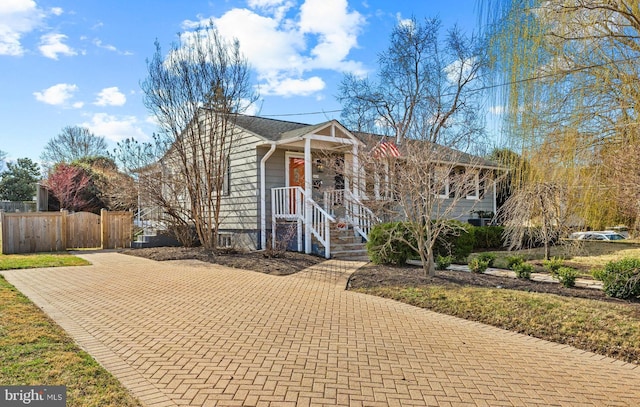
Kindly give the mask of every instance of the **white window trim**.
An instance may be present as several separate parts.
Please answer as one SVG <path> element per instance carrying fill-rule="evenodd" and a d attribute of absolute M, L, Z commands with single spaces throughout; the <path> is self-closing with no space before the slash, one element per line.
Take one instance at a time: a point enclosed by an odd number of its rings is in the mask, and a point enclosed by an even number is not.
<path fill-rule="evenodd" d="M 440 167 L 436 167 L 434 171 L 435 171 L 433 175 L 435 179 L 436 184 L 440 182 L 439 175 L 447 174 L 443 178 L 443 182 L 444 190 L 442 194 L 438 193 L 440 189 L 434 193 L 435 196 L 441 199 L 448 199 L 450 194 L 450 175 L 444 171 L 439 171 Z"/>
<path fill-rule="evenodd" d="M 450 180 L 448 176 L 444 179 L 444 193 L 442 194 L 437 194 L 437 197 L 443 199 L 448 199 L 450 194 Z"/>
<path fill-rule="evenodd" d="M 474 183 L 474 194 L 468 194 L 465 199 L 472 200 L 479 200 L 480 198 L 480 187 L 479 172 L 477 171 L 476 170 L 473 181 Z"/>

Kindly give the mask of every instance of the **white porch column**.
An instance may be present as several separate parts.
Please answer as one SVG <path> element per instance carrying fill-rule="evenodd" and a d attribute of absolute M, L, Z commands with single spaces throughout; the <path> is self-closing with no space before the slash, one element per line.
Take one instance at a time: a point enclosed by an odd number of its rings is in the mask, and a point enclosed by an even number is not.
<path fill-rule="evenodd" d="M 304 155 L 305 185 L 305 192 L 304 203 L 305 213 L 304 211 L 305 221 L 304 229 L 305 237 L 305 253 L 310 254 L 312 251 L 311 233 L 312 221 L 312 207 L 310 201 L 312 194 L 312 171 L 311 148 L 311 138 L 307 137 L 305 140 Z"/>
<path fill-rule="evenodd" d="M 362 178 L 361 175 L 361 171 L 359 167 L 358 146 L 355 142 L 352 146 L 352 156 L 353 154 L 352 162 L 353 170 L 352 168 L 353 178 L 353 182 L 352 191 L 354 196 L 359 199 L 360 197 L 361 182 Z"/>

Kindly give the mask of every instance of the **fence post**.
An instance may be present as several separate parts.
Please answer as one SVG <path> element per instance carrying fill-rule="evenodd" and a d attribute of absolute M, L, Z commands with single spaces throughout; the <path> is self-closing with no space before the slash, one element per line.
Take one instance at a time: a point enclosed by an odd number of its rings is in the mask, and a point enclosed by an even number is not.
<path fill-rule="evenodd" d="M 107 210 L 103 208 L 100 212 L 100 217 L 101 239 L 101 249 L 107 249 L 109 245 L 108 238 L 109 238 L 108 233 L 108 212 Z"/>
<path fill-rule="evenodd" d="M 5 241 L 3 223 L 4 225 L 4 211 L 0 210 L 0 254 L 3 254 L 5 250 L 4 249 Z"/>
<path fill-rule="evenodd" d="M 68 223 L 67 221 L 68 211 L 64 209 L 61 209 L 61 215 L 60 234 L 62 246 L 62 250 L 67 250 L 68 246 Z"/>

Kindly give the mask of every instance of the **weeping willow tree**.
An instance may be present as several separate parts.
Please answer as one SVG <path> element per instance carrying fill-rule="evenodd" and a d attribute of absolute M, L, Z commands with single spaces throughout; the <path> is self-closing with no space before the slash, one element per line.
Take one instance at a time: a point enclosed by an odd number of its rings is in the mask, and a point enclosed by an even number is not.
<path fill-rule="evenodd" d="M 540 183 L 556 183 L 567 188 L 565 197 L 560 201 L 563 211 L 573 221 L 564 224 L 597 228 L 622 222 L 638 227 L 640 186 L 622 188 L 620 182 L 627 180 L 625 163 L 632 160 L 639 138 L 638 107 L 640 103 L 640 6 L 637 0 L 480 0 L 480 9 L 485 28 L 490 37 L 491 62 L 495 73 L 495 96 L 504 108 L 504 128 L 509 140 L 509 148 L 519 153 L 531 167 L 519 189 L 533 188 Z M 534 225 L 536 219 L 526 219 Z"/>

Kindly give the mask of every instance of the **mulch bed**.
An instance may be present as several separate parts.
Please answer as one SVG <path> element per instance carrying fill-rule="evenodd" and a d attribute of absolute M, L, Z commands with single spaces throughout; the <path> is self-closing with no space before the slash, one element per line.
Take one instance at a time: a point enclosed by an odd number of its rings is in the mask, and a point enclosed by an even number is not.
<path fill-rule="evenodd" d="M 201 248 L 167 247 L 130 249 L 121 251 L 122 253 L 146 258 L 158 261 L 179 260 L 198 260 L 230 267 L 256 271 L 273 275 L 290 275 L 321 262 L 326 259 L 315 256 L 294 252 L 286 252 L 280 257 L 266 257 L 263 252 L 223 252 L 217 253 Z"/>
<path fill-rule="evenodd" d="M 559 284 L 457 271 L 438 271 L 435 277 L 426 277 L 421 267 L 407 265 L 403 266 L 375 265 L 370 263 L 353 273 L 349 281 L 349 289 L 391 286 L 450 285 L 511 289 L 532 292 L 554 294 L 564 296 L 616 302 L 628 302 L 607 297 L 601 290 L 582 288 L 566 288 Z M 225 252 L 215 253 L 199 248 L 169 247 L 129 249 L 121 251 L 125 254 L 143 257 L 159 261 L 192 259 L 274 275 L 291 275 L 325 260 L 324 258 L 295 252 L 286 252 L 280 257 L 268 257 L 262 252 Z"/>

